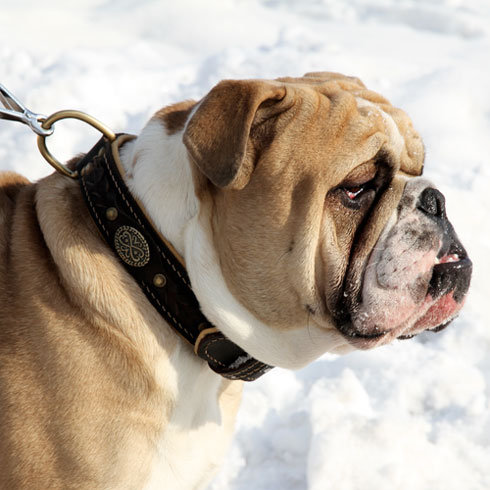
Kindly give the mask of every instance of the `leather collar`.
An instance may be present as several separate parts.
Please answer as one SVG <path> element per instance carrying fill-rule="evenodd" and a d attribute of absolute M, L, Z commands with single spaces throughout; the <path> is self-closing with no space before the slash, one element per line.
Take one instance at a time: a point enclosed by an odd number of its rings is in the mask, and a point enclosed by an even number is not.
<path fill-rule="evenodd" d="M 207 362 L 212 370 L 228 379 L 252 381 L 269 371 L 272 367 L 253 358 L 226 337 L 204 317 L 200 309 L 198 301 L 194 294 L 182 260 L 172 246 L 158 232 L 135 197 L 131 195 L 123 179 L 124 171 L 119 158 L 119 147 L 135 137 L 131 135 L 120 134 L 112 144 L 104 136 L 77 165 L 81 190 L 91 215 L 100 232 L 126 269 L 138 284 L 148 299 L 173 329 L 194 346 L 195 353 Z"/>

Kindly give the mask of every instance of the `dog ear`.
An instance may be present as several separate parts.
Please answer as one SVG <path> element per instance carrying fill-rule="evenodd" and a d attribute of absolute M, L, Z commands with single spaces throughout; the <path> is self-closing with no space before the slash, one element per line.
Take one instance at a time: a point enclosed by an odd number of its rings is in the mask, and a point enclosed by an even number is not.
<path fill-rule="evenodd" d="M 244 188 L 255 166 L 257 145 L 253 145 L 251 133 L 254 124 L 267 120 L 285 110 L 284 106 L 278 107 L 285 96 L 286 90 L 283 84 L 270 81 L 248 80 L 241 81 L 225 80 L 216 85 L 200 103 L 186 126 L 183 139 L 190 156 L 202 173 L 216 186 L 222 188 Z"/>

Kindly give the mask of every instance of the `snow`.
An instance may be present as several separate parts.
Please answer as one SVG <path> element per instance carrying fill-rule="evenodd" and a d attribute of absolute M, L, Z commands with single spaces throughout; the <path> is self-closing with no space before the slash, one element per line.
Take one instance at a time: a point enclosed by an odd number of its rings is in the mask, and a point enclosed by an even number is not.
<path fill-rule="evenodd" d="M 490 296 L 490 215 L 490 166 L 487 162 L 490 128 L 490 2 L 484 0 L 214 0 L 147 1 L 139 0 L 100 0 L 35 2 L 31 0 L 3 0 L 0 15 L 0 80 L 33 110 L 47 114 L 71 107 L 88 112 L 118 131 L 138 132 L 151 114 L 162 106 L 185 98 L 199 98 L 222 78 L 267 78 L 325 70 L 355 75 L 410 114 L 427 147 L 426 176 L 435 181 L 446 196 L 449 214 L 475 265 L 470 297 L 459 318 L 441 334 L 427 334 L 368 352 L 358 352 L 342 357 L 326 355 L 298 373 L 275 369 L 257 381 L 246 386 L 243 404 L 238 418 L 236 436 L 225 463 L 209 490 L 305 490 L 439 490 L 488 490 L 490 486 L 490 326 L 486 309 Z M 0 121 L 0 169 L 15 169 L 35 180 L 51 171 L 38 154 L 34 136 L 21 125 Z M 90 147 L 99 135 L 77 123 L 59 123 L 47 146 L 62 160 Z"/>

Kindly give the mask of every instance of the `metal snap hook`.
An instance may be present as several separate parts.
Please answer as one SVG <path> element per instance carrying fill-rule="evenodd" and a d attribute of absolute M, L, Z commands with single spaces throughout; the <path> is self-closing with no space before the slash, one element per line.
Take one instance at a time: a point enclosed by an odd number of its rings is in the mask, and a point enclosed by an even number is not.
<path fill-rule="evenodd" d="M 101 132 L 110 142 L 114 141 L 116 137 L 115 133 L 109 128 L 98 120 L 87 114 L 76 110 L 66 110 L 57 112 L 48 117 L 32 112 L 26 107 L 4 86 L 0 83 L 0 102 L 5 107 L 0 109 L 0 119 L 15 121 L 28 125 L 38 136 L 38 147 L 42 155 L 47 161 L 51 165 L 59 172 L 66 176 L 73 178 L 78 178 L 78 173 L 70 169 L 65 165 L 60 162 L 51 154 L 46 145 L 46 138 L 54 133 L 53 123 L 63 119 L 77 119 L 85 122 Z"/>
<path fill-rule="evenodd" d="M 0 84 L 0 101 L 5 108 L 0 108 L 0 119 L 15 121 L 28 125 L 37 135 L 46 137 L 53 133 L 53 129 L 47 129 L 42 127 L 42 123 L 46 120 L 46 116 L 35 113 L 22 104 L 7 88 Z"/>

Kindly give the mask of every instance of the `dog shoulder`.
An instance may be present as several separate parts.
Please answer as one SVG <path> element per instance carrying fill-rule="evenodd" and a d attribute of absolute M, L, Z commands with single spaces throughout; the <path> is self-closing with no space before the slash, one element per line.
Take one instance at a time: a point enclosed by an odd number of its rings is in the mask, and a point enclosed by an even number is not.
<path fill-rule="evenodd" d="M 32 185 L 26 178 L 14 172 L 0 172 L 0 252 L 2 257 L 5 255 L 4 250 L 7 245 L 13 214 L 19 194 L 22 190 L 28 186 Z"/>
<path fill-rule="evenodd" d="M 31 184 L 29 180 L 21 175 L 14 172 L 7 171 L 5 172 L 0 172 L 0 208 L 3 212 L 4 208 L 12 207 L 12 206 L 20 190 L 24 187 Z"/>

